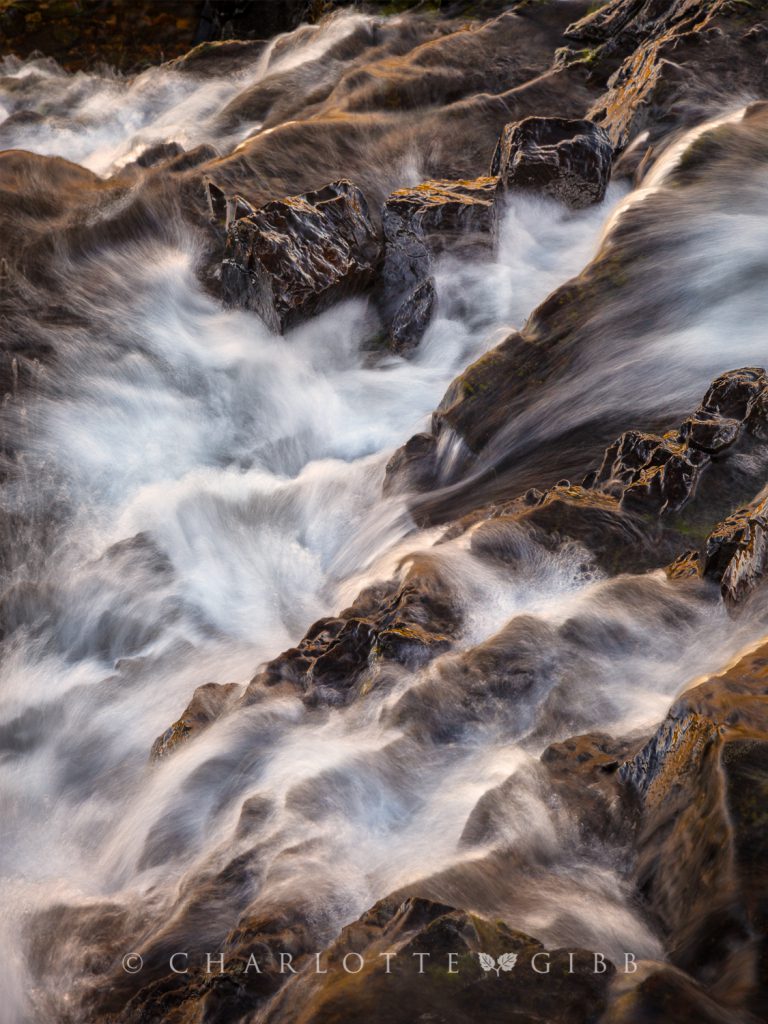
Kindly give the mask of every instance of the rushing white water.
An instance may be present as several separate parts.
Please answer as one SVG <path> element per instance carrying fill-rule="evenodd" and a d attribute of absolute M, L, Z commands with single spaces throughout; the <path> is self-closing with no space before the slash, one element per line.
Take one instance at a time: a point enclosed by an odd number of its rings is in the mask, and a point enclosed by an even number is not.
<path fill-rule="evenodd" d="M 148 766 L 149 747 L 204 681 L 247 683 L 256 665 L 297 641 L 314 619 L 342 608 L 365 583 L 390 576 L 402 555 L 428 547 L 437 534 L 416 533 L 401 500 L 379 498 L 384 466 L 392 449 L 422 427 L 452 378 L 592 257 L 605 220 L 626 191 L 614 185 L 602 207 L 571 215 L 549 201 L 510 199 L 496 256 L 470 266 L 447 257 L 438 268 L 438 314 L 414 359 L 373 362 L 365 351 L 367 312 L 364 300 L 347 301 L 279 339 L 250 314 L 221 310 L 195 279 L 198 239 L 182 234 L 175 245 L 143 243 L 99 253 L 92 275 L 83 265 L 67 284 L 71 302 L 90 326 L 58 329 L 57 341 L 69 354 L 55 395 L 39 399 L 28 412 L 27 473 L 9 499 L 22 509 L 32 489 L 69 509 L 34 593 L 35 612 L 5 645 L 0 705 L 1 889 L 5 911 L 0 938 L 4 1007 L 8 1022 L 43 1019 L 48 997 L 24 973 L 19 937 L 37 910 L 59 904 L 150 903 L 160 917 L 177 901 L 181 886 L 253 846 L 253 835 L 237 831 L 244 801 L 261 796 L 268 811 L 261 835 L 259 897 L 271 905 L 303 899 L 328 935 L 395 888 L 488 853 L 459 843 L 466 821 L 481 795 L 513 775 L 521 782 L 500 842 L 530 859 L 530 874 L 517 880 L 518 903 L 502 907 L 516 926 L 549 941 L 658 956 L 659 944 L 625 899 L 612 851 L 579 851 L 567 813 L 553 804 L 536 769 L 538 749 L 519 742 L 536 723 L 542 695 L 448 744 L 425 744 L 395 723 L 398 704 L 451 677 L 452 652 L 420 674 L 401 672 L 389 689 L 343 711 L 313 717 L 289 698 L 255 705 L 223 719 L 160 765 Z M 555 676 L 565 688 L 556 699 L 578 705 L 578 728 L 646 729 L 660 718 L 677 689 L 747 641 L 750 624 L 735 628 L 719 607 L 674 596 L 661 573 L 629 585 L 585 573 L 583 550 L 532 551 L 525 572 L 490 567 L 470 553 L 467 537 L 441 546 L 438 557 L 465 605 L 464 650 L 487 640 L 524 612 L 558 633 L 603 630 L 584 677 L 567 677 L 568 648 Z M 78 121 L 14 127 L 13 145 L 66 157 L 104 174 L 154 141 L 221 142 L 205 124 L 244 83 L 185 78 L 167 70 L 146 72 L 127 86 L 106 76 L 64 76 L 34 65 L 10 70 L 31 80 L 28 96 L 61 76 L 60 102 Z M 710 354 L 699 376 L 734 363 L 715 327 L 695 341 Z M 274 60 L 316 59 L 330 42 L 310 35 L 302 48 Z M 74 987 L 66 956 L 44 985 L 63 993 Z M 662 375 L 691 349 L 657 360 L 653 341 L 641 356 Z M 619 652 L 610 644 L 612 630 L 630 638 Z M 248 75 L 263 75 L 272 58 L 268 53 Z M 150 544 L 119 545 L 141 533 Z M 350 30 L 352 19 L 337 21 L 334 33 Z"/>

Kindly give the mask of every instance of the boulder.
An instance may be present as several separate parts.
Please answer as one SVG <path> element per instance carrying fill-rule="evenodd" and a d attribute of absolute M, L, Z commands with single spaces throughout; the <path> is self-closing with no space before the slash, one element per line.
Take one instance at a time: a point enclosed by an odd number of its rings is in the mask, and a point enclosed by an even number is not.
<path fill-rule="evenodd" d="M 610 177 L 613 148 L 606 132 L 590 120 L 571 120 L 555 117 L 528 117 L 521 121 L 509 124 L 503 130 L 493 157 L 490 173 L 499 176 L 506 189 L 525 189 L 551 196 L 573 208 L 582 208 L 603 200 Z"/>
<path fill-rule="evenodd" d="M 228 226 L 225 254 L 222 266 L 222 282 L 225 301 L 230 305 L 256 311 L 271 330 L 279 333 L 336 302 L 364 290 L 371 280 L 378 262 L 379 246 L 366 201 L 361 191 L 349 181 L 339 180 L 317 191 L 270 202 L 246 216 L 236 216 Z"/>
<path fill-rule="evenodd" d="M 499 215 L 499 182 L 497 177 L 484 177 L 471 181 L 430 180 L 414 187 L 397 190 L 386 201 L 383 211 L 384 255 L 378 301 L 391 348 L 399 352 L 409 351 L 417 344 L 427 327 L 433 310 L 435 297 L 432 270 L 435 257 L 446 250 L 463 253 L 478 249 L 492 251 L 496 241 Z"/>

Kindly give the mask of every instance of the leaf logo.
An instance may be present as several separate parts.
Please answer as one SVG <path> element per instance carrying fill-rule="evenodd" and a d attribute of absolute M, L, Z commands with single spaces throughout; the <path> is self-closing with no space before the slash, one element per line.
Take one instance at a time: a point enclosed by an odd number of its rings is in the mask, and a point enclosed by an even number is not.
<path fill-rule="evenodd" d="M 507 972 L 513 970 L 519 956 L 515 953 L 509 952 L 501 954 L 498 958 L 498 961 L 486 953 L 480 952 L 478 956 L 481 967 L 486 972 L 494 970 L 499 978 L 501 971 Z"/>

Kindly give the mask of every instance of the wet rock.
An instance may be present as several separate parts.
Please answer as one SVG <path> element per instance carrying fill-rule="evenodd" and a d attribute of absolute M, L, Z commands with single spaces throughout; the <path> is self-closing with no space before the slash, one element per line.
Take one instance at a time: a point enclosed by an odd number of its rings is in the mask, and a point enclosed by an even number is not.
<path fill-rule="evenodd" d="M 585 1024 L 598 1018 L 605 1005 L 608 983 L 615 970 L 609 963 L 605 974 L 593 973 L 594 956 L 587 950 L 547 950 L 540 942 L 499 922 L 488 921 L 469 912 L 415 896 L 393 896 L 379 902 L 343 932 L 320 957 L 328 972 L 323 976 L 310 971 L 289 981 L 264 1017 L 267 1024 L 288 1024 L 299 1019 L 310 1024 L 335 1021 L 404 1024 L 435 1019 L 448 1024 L 458 1024 L 475 1019 L 482 1005 L 482 1019 L 493 1024 L 510 1021 L 510 1005 L 521 1020 L 545 1020 L 552 1024 Z M 493 957 L 494 967 L 483 968 L 479 954 Z M 362 964 L 359 973 L 343 973 L 344 957 L 351 968 Z M 550 963 L 547 976 L 535 972 Z"/>
<path fill-rule="evenodd" d="M 308 706 L 345 704 L 368 691 L 376 682 L 378 672 L 389 663 L 416 669 L 450 647 L 461 620 L 461 614 L 450 584 L 438 561 L 427 555 L 418 555 L 405 561 L 399 578 L 368 588 L 359 595 L 354 604 L 337 617 L 321 619 L 312 626 L 297 646 L 286 651 L 262 668 L 251 681 L 244 697 L 246 703 L 258 700 L 266 688 L 285 687 L 288 693 L 298 693 Z"/>
<path fill-rule="evenodd" d="M 619 770 L 620 778 L 637 800 L 640 814 L 634 875 L 639 892 L 661 928 L 673 964 L 690 972 L 716 1000 L 763 1015 L 766 1009 L 764 972 L 768 897 L 765 812 L 768 789 L 768 652 L 764 646 L 747 655 L 729 669 L 681 695 L 649 743 Z"/>
<path fill-rule="evenodd" d="M 544 493 L 538 502 L 521 513 L 519 521 L 529 523 L 553 539 L 561 542 L 567 539 L 577 540 L 587 547 L 601 567 L 610 572 L 635 570 L 653 563 L 659 556 L 658 540 L 652 537 L 614 497 L 580 487 L 558 485 Z"/>
<path fill-rule="evenodd" d="M 768 392 L 768 381 L 762 368 L 749 367 L 725 373 L 716 379 L 706 393 L 701 405 L 681 426 L 680 430 L 660 436 L 631 430 L 623 434 L 606 451 L 601 464 L 585 483 L 618 495 L 624 508 L 663 515 L 679 511 L 694 495 L 705 471 L 714 459 L 720 459 L 737 451 L 743 434 L 748 437 L 759 435 L 763 418 L 763 398 Z"/>
<path fill-rule="evenodd" d="M 603 200 L 610 177 L 614 149 L 605 131 L 591 121 L 546 117 L 530 117 L 518 122 L 507 125 L 502 133 L 491 163 L 491 174 L 499 176 L 506 189 L 525 189 L 551 196 L 573 208 L 582 208 Z"/>
<path fill-rule="evenodd" d="M 601 733 L 590 733 L 572 737 L 547 747 L 541 756 L 541 761 L 547 771 L 555 792 L 576 818 L 583 839 L 597 839 L 602 842 L 625 838 L 632 827 L 631 815 L 627 813 L 624 795 L 618 773 L 619 767 L 645 743 L 641 738 L 617 738 Z"/>
<path fill-rule="evenodd" d="M 763 580 L 768 569 L 768 496 L 744 508 L 738 510 L 721 523 L 708 537 L 705 545 L 702 575 L 718 582 L 725 601 L 732 605 L 741 604 Z"/>
<path fill-rule="evenodd" d="M 370 282 L 378 260 L 378 242 L 363 193 L 349 181 L 339 180 L 317 191 L 268 203 L 250 215 L 239 218 L 229 225 L 226 249 L 222 267 L 222 283 L 225 300 L 228 304 L 256 311 L 271 330 L 280 333 L 309 316 L 344 298 L 361 292 Z"/>
<path fill-rule="evenodd" d="M 499 183 L 497 177 L 485 177 L 470 181 L 430 180 L 417 186 L 396 191 L 386 201 L 382 216 L 384 239 L 384 255 L 377 299 L 392 350 L 403 352 L 416 347 L 428 324 L 435 302 L 434 284 L 431 275 L 435 257 L 448 250 L 463 254 L 477 249 L 492 251 L 496 241 L 499 215 Z"/>
<path fill-rule="evenodd" d="M 207 144 L 202 144 L 188 151 L 181 153 L 171 160 L 168 165 L 168 171 L 175 173 L 179 173 L 208 162 L 217 159 L 220 155 L 216 148 Z"/>
<path fill-rule="evenodd" d="M 184 149 L 179 143 L 173 142 L 159 143 L 147 147 L 140 155 L 135 162 L 138 167 L 145 168 L 153 167 L 159 164 L 164 163 L 184 154 Z"/>
<path fill-rule="evenodd" d="M 68 71 L 107 65 L 123 72 L 146 66 L 183 53 L 193 45 L 200 5 L 186 0 L 160 0 L 127 4 L 118 3 L 108 10 L 95 0 L 57 0 L 32 7 L 23 0 L 7 0 L 0 8 L 0 29 L 2 33 L 4 54 L 13 53 L 25 58 L 41 52 L 54 58 Z"/>
<path fill-rule="evenodd" d="M 426 679 L 407 690 L 387 714 L 387 719 L 413 736 L 439 743 L 452 743 L 465 737 L 471 730 L 487 726 L 502 727 L 507 735 L 518 736 L 530 729 L 535 720 L 536 704 L 559 677 L 561 666 L 561 655 L 554 632 L 547 624 L 532 616 L 521 615 L 514 618 L 500 631 L 482 643 L 451 657 L 441 659 Z"/>
<path fill-rule="evenodd" d="M 655 1024 L 662 1021 L 666 1024 L 727 1024 L 757 1024 L 757 1018 L 751 1014 L 717 1002 L 707 993 L 706 989 L 683 972 L 667 964 L 650 961 L 639 963 L 636 974 L 616 975 L 609 993 L 609 1004 L 600 1024 Z"/>
<path fill-rule="evenodd" d="M 437 441 L 433 434 L 421 433 L 413 436 L 395 452 L 386 467 L 384 490 L 385 496 L 400 491 L 427 490 L 434 481 L 437 468 Z"/>
<path fill-rule="evenodd" d="M 157 761 L 168 756 L 181 744 L 198 734 L 224 713 L 234 702 L 242 688 L 236 683 L 220 684 L 211 682 L 197 687 L 189 704 L 179 719 L 175 722 L 160 736 L 153 743 L 150 756 L 152 761 Z"/>
<path fill-rule="evenodd" d="M 399 307 L 392 322 L 390 348 L 398 354 L 406 354 L 414 349 L 427 329 L 433 313 L 436 297 L 434 280 L 430 277 L 417 287 Z"/>
<path fill-rule="evenodd" d="M 679 511 L 693 492 L 700 468 L 707 460 L 678 441 L 675 435 L 660 437 L 632 430 L 625 433 L 607 450 L 592 485 L 615 489 L 617 483 L 621 502 L 625 507 L 641 512 L 653 512 L 657 514 Z"/>
<path fill-rule="evenodd" d="M 521 497 L 467 517 L 453 526 L 446 535 L 454 538 L 469 528 L 471 551 L 482 557 L 516 566 L 529 565 L 536 560 L 536 545 L 552 552 L 576 541 L 586 549 L 584 562 L 610 573 L 639 571 L 662 565 L 679 550 L 676 540 L 622 506 L 618 498 L 612 494 L 563 481 L 543 492 L 533 488 Z"/>
<path fill-rule="evenodd" d="M 608 81 L 608 89 L 587 114 L 602 123 L 617 146 L 622 147 L 641 131 L 650 129 L 654 140 L 715 104 L 719 89 L 731 93 L 760 94 L 764 77 L 765 41 L 758 32 L 750 37 L 761 52 L 753 55 L 742 45 L 745 33 L 757 28 L 761 21 L 761 8 L 745 9 L 721 0 L 676 0 L 667 4 L 637 3 L 631 0 L 608 3 L 567 28 L 567 38 L 587 45 L 592 65 L 617 68 Z"/>

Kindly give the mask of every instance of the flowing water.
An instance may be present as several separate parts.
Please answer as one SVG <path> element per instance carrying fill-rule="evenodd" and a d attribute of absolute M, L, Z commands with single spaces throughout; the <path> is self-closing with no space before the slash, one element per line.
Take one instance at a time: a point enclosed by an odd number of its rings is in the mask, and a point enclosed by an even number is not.
<path fill-rule="evenodd" d="M 491 845 L 514 849 L 528 868 L 495 902 L 493 886 L 473 901 L 545 941 L 657 957 L 661 945 L 625 895 L 619 850 L 583 848 L 535 768 L 539 752 L 562 731 L 541 712 L 548 695 L 573 710 L 578 732 L 596 727 L 619 734 L 653 727 L 681 687 L 720 664 L 757 635 L 752 618 L 734 627 L 717 604 L 686 592 L 674 594 L 662 574 L 612 581 L 585 567 L 585 552 L 574 545 L 553 554 L 530 545 L 518 568 L 501 568 L 475 556 L 465 536 L 433 550 L 465 612 L 459 651 L 479 645 L 525 614 L 551 632 L 597 638 L 577 657 L 565 646 L 550 681 L 509 714 L 498 708 L 450 743 L 436 743 L 399 725 L 395 710 L 450 675 L 454 651 L 421 672 L 400 672 L 388 686 L 347 708 L 312 714 L 289 697 L 260 703 L 226 717 L 159 765 L 147 763 L 152 741 L 181 713 L 196 686 L 209 681 L 246 683 L 257 665 L 296 643 L 313 620 L 343 608 L 365 584 L 392 576 L 403 557 L 430 548 L 441 532 L 416 530 L 403 498 L 381 498 L 384 467 L 394 448 L 423 426 L 455 374 L 524 320 L 539 301 L 593 258 L 607 222 L 627 200 L 628 187 L 615 183 L 601 207 L 573 214 L 547 201 L 516 197 L 508 201 L 497 254 L 469 265 L 446 256 L 438 269 L 438 314 L 415 358 L 372 360 L 365 347 L 368 313 L 364 299 L 340 304 L 280 338 L 251 314 L 224 310 L 201 289 L 195 271 L 202 244 L 192 228 L 177 229 L 175 237 L 121 244 L 59 271 L 78 321 L 44 325 L 45 336 L 65 355 L 54 386 L 28 402 L 22 427 L 23 471 L 5 490 L 9 508 L 52 509 L 44 538 L 21 536 L 31 556 L 13 584 L 29 593 L 24 614 L 3 645 L 0 697 L 0 852 L 2 1021 L 56 1020 L 78 995 L 79 934 L 57 934 L 53 968 L 40 978 L 24 955 L 39 912 L 58 905 L 147 908 L 133 948 L 213 949 L 247 907 L 302 904 L 321 942 L 397 887 L 483 857 L 490 847 L 461 844 L 460 836 L 479 797 L 511 776 L 519 780 L 501 833 Z M 225 150 L 240 141 L 220 129 L 215 113 L 277 60 L 294 69 L 360 26 L 360 18 L 346 18 L 322 33 L 301 30 L 293 46 L 262 55 L 243 80 L 192 77 L 152 69 L 127 84 L 109 75 L 66 75 L 43 62 L 7 65 L 0 87 L 0 109 L 37 108 L 42 118 L 3 129 L 3 144 L 65 157 L 106 176 L 155 141 L 210 142 Z M 547 393 L 517 428 L 531 444 L 563 417 L 586 417 L 589 401 L 636 409 L 694 405 L 714 372 L 758 360 L 767 314 L 765 296 L 750 290 L 747 303 L 686 311 L 664 336 L 630 323 L 623 338 L 599 339 L 591 366 L 556 394 Z M 691 240 L 705 236 L 722 269 L 732 257 L 732 235 L 715 213 L 691 211 L 674 255 L 681 309 L 702 295 L 711 274 Z M 225 899 L 211 897 L 202 923 L 177 909 L 203 880 L 248 849 L 259 851 L 251 881 Z M 747 238 L 756 237 L 763 219 L 746 201 L 741 214 Z M 265 811 L 250 831 L 240 818 L 246 800 Z M 154 929 L 177 913 L 175 932 L 161 941 Z M 693 368 L 680 387 L 672 379 L 678 368 Z"/>

